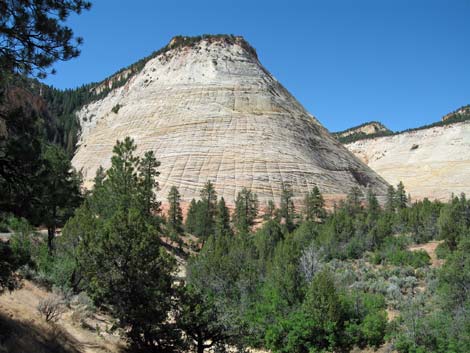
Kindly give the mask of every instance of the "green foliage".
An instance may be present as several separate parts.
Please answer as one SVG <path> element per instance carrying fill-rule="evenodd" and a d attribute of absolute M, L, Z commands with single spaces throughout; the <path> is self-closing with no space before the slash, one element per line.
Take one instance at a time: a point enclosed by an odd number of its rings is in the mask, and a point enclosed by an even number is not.
<path fill-rule="evenodd" d="M 218 314 L 214 324 L 220 327 L 224 327 L 224 335 L 231 344 L 235 345 L 244 343 L 247 335 L 247 327 L 246 316 L 253 304 L 259 284 L 259 278 L 257 270 L 256 252 L 251 237 L 241 235 L 236 237 L 230 236 L 210 236 L 205 243 L 203 248 L 197 257 L 192 257 L 188 263 L 187 272 L 187 282 L 205 298 L 211 298 L 213 310 Z"/>
<path fill-rule="evenodd" d="M 439 230 L 437 220 L 439 217 L 442 205 L 439 201 L 431 202 L 425 198 L 424 200 L 416 202 L 408 211 L 407 220 L 406 231 L 410 233 L 414 242 L 421 243 L 437 239 L 439 234 Z"/>
<path fill-rule="evenodd" d="M 445 243 L 440 243 L 436 248 L 435 252 L 438 259 L 444 259 L 452 253 L 449 248 L 447 244 L 444 242 Z"/>
<path fill-rule="evenodd" d="M 48 242 L 49 252 L 53 252 L 54 246 L 55 232 L 57 227 L 64 224 L 69 217 L 73 214 L 73 210 L 81 203 L 82 199 L 80 191 L 81 181 L 81 177 L 73 168 L 64 151 L 59 147 L 55 145 L 46 145 L 43 153 L 44 163 L 44 167 L 43 171 L 40 175 L 41 181 L 40 207 L 38 209 L 39 216 L 41 220 L 48 228 Z"/>
<path fill-rule="evenodd" d="M 183 220 L 183 216 L 182 211 L 180 204 L 180 200 L 181 198 L 180 194 L 178 190 L 175 186 L 172 186 L 168 195 L 168 220 L 167 220 L 170 231 L 176 234 L 181 234 L 183 230 L 182 224 Z"/>
<path fill-rule="evenodd" d="M 190 286 L 186 286 L 179 289 L 178 308 L 176 312 L 176 321 L 178 326 L 186 335 L 189 341 L 189 345 L 194 347 L 195 352 L 202 352 L 206 349 L 219 346 L 227 343 L 230 338 L 224 326 L 219 319 L 222 313 L 218 312 L 218 308 L 214 303 L 214 298 L 203 294 Z"/>
<path fill-rule="evenodd" d="M 2 21 L 0 27 L 0 41 L 2 45 L 0 53 L 0 64 L 2 76 L 9 73 L 35 74 L 43 78 L 49 67 L 58 60 L 67 60 L 76 57 L 80 54 L 78 47 L 82 42 L 82 38 L 75 38 L 74 44 L 73 32 L 69 27 L 65 26 L 65 22 L 72 13 L 80 14 L 82 10 L 87 10 L 92 6 L 90 2 L 79 0 L 55 0 L 46 2 L 33 0 L 25 1 L 10 1 L 4 4 L 1 9 Z"/>
<path fill-rule="evenodd" d="M 5 128 L 8 134 L 0 134 L 0 213 L 13 213 L 15 216 L 22 217 L 32 220 L 37 206 L 37 196 L 40 191 L 41 184 L 39 178 L 39 173 L 43 167 L 43 163 L 41 155 L 42 139 L 43 139 L 42 126 L 37 113 L 29 111 L 25 108 L 19 108 L 0 114 L 0 121 L 5 121 Z M 3 99 L 0 92 L 0 100 Z"/>
<path fill-rule="evenodd" d="M 387 191 L 387 195 L 386 199 L 385 208 L 386 211 L 391 213 L 395 211 L 395 205 L 396 207 L 395 200 L 395 187 L 394 189 L 393 185 L 389 185 Z"/>
<path fill-rule="evenodd" d="M 81 258 L 83 252 L 83 248 L 90 245 L 81 242 L 85 242 L 92 238 L 97 231 L 98 225 L 98 221 L 93 215 L 99 211 L 99 207 L 105 207 L 105 205 L 96 204 L 96 196 L 92 196 L 93 200 L 89 197 L 81 207 L 76 210 L 73 217 L 68 221 L 63 229 L 61 237 L 58 238 L 56 251 L 53 264 L 48 271 L 51 282 L 58 287 L 65 289 L 72 289 L 75 293 L 87 288 L 84 276 L 84 269 L 82 265 L 83 258 Z"/>
<path fill-rule="evenodd" d="M 229 236 L 233 235 L 233 233 L 230 224 L 230 216 L 228 208 L 226 206 L 223 196 L 219 201 L 217 205 L 217 210 L 215 220 L 215 235 L 218 237 L 225 236 Z"/>
<path fill-rule="evenodd" d="M 155 214 L 160 212 L 160 202 L 156 202 L 156 196 L 154 190 L 158 190 L 158 184 L 157 179 L 160 174 L 157 169 L 160 165 L 160 161 L 157 161 L 153 151 L 146 151 L 144 156 L 139 162 L 137 168 L 139 172 L 141 177 L 140 186 L 142 189 L 143 204 L 144 204 L 147 215 Z M 127 139 L 123 142 L 127 144 Z"/>
<path fill-rule="evenodd" d="M 11 291 L 18 288 L 20 285 L 20 278 L 16 275 L 15 271 L 22 265 L 18 262 L 16 257 L 9 244 L 0 241 L 0 294 L 7 290 Z"/>
<path fill-rule="evenodd" d="M 314 186 L 312 190 L 305 196 L 304 203 L 304 209 L 303 213 L 304 215 L 304 219 L 308 221 L 315 221 L 322 222 L 326 216 L 326 212 L 324 208 L 324 200 L 317 186 Z"/>
<path fill-rule="evenodd" d="M 283 230 L 278 222 L 273 220 L 267 222 L 256 232 L 254 241 L 260 258 L 261 260 L 266 261 L 272 257 L 277 246 L 280 241 L 283 240 L 284 236 Z"/>
<path fill-rule="evenodd" d="M 201 199 L 197 201 L 193 199 L 188 210 L 185 227 L 187 232 L 191 233 L 205 240 L 211 235 L 214 235 L 217 230 L 216 227 L 222 225 L 225 230 L 229 230 L 227 226 L 220 223 L 226 223 L 226 219 L 228 215 L 228 211 L 220 210 L 220 214 L 217 209 L 218 206 L 225 208 L 225 201 L 221 204 L 217 204 L 217 194 L 211 181 L 208 181 L 201 191 Z M 217 220 L 220 224 L 216 225 L 216 217 L 222 217 Z"/>
<path fill-rule="evenodd" d="M 376 251 L 373 258 L 374 263 L 379 264 L 388 264 L 396 266 L 410 266 L 414 268 L 417 268 L 430 265 L 430 257 L 424 250 L 412 251 L 406 249 L 408 242 L 407 238 L 402 237 L 400 238 L 388 238 L 382 246 L 380 250 Z"/>
<path fill-rule="evenodd" d="M 288 239 L 282 241 L 276 246 L 271 261 L 267 263 L 266 284 L 272 292 L 272 295 L 276 296 L 278 301 L 284 303 L 284 308 L 279 308 L 279 311 L 286 311 L 300 303 L 303 299 L 304 295 L 304 279 L 301 272 L 299 271 L 300 265 L 299 261 L 300 257 L 300 250 L 295 242 Z"/>
<path fill-rule="evenodd" d="M 357 187 L 353 187 L 349 192 L 346 198 L 345 205 L 344 205 L 347 211 L 350 216 L 355 216 L 361 213 L 362 213 L 363 209 L 362 201 L 363 195 L 362 191 Z"/>
<path fill-rule="evenodd" d="M 244 188 L 239 192 L 235 201 L 235 206 L 234 223 L 237 230 L 239 234 L 246 234 L 250 232 L 256 218 L 258 214 L 258 202 L 257 195 L 253 193 L 249 190 Z"/>
<path fill-rule="evenodd" d="M 122 106 L 123 105 L 117 104 L 110 110 L 115 114 L 117 114 Z"/>
<path fill-rule="evenodd" d="M 275 352 L 292 352 L 307 351 L 314 352 L 347 351 L 355 344 L 362 346 L 369 345 L 377 347 L 383 343 L 386 327 L 385 305 L 382 297 L 371 295 L 355 293 L 346 294 L 337 288 L 331 273 L 327 271 L 321 271 L 314 278 L 307 290 L 306 298 L 302 305 L 285 316 L 278 319 L 266 332 L 266 346 Z"/>
<path fill-rule="evenodd" d="M 470 293 L 469 289 L 470 283 L 470 234 L 467 234 L 459 243 L 456 251 L 449 256 L 440 273 L 439 282 L 439 288 L 446 305 L 450 310 L 463 309 L 468 309 L 470 304 Z"/>
<path fill-rule="evenodd" d="M 275 204 L 273 200 L 269 200 L 264 213 L 263 218 L 265 221 L 268 220 L 273 220 L 276 215 L 276 208 Z"/>
<path fill-rule="evenodd" d="M 94 233 L 84 246 L 80 253 L 81 263 L 88 286 L 87 290 L 98 303 L 106 303 L 112 305 L 114 316 L 119 319 L 121 326 L 127 328 L 126 334 L 130 339 L 132 346 L 141 349 L 157 346 L 170 347 L 176 337 L 171 337 L 175 334 L 167 325 L 166 320 L 168 313 L 172 306 L 171 298 L 173 278 L 172 274 L 175 269 L 175 261 L 159 245 L 155 228 L 144 218 L 139 210 L 132 206 L 128 209 L 120 209 L 110 218 L 99 225 L 100 233 Z"/>
<path fill-rule="evenodd" d="M 376 196 L 370 188 L 367 191 L 367 208 L 366 210 L 368 219 L 368 223 L 372 223 L 372 222 L 376 221 L 380 213 L 380 206 Z"/>
<path fill-rule="evenodd" d="M 197 203 L 195 199 L 192 199 L 190 203 L 186 217 L 185 226 L 185 230 L 189 233 L 196 234 L 197 222 L 198 207 Z"/>
<path fill-rule="evenodd" d="M 211 181 L 209 179 L 201 191 L 201 199 L 195 205 L 194 212 L 191 208 L 189 212 L 194 214 L 188 214 L 188 220 L 190 216 L 190 225 L 192 222 L 193 232 L 196 236 L 206 239 L 215 232 L 215 219 L 217 211 L 217 194 Z"/>
<path fill-rule="evenodd" d="M 395 208 L 399 210 L 407 207 L 408 198 L 407 198 L 405 189 L 404 184 L 400 181 L 398 185 L 397 186 L 395 193 Z"/>
<path fill-rule="evenodd" d="M 292 241 L 294 241 L 301 250 L 307 248 L 308 246 L 316 241 L 319 235 L 319 230 L 322 228 L 316 222 L 308 221 L 303 221 L 299 226 L 292 234 Z"/>
<path fill-rule="evenodd" d="M 462 235 L 467 233 L 470 228 L 470 202 L 466 200 L 465 195 L 461 195 L 461 198 L 454 197 L 449 204 L 442 208 L 438 220 L 439 237 L 444 240 L 451 251 L 456 250 L 458 242 Z"/>
<path fill-rule="evenodd" d="M 107 177 L 93 191 L 85 203 L 68 223 L 64 229 L 64 262 L 75 266 L 65 266 L 64 276 L 73 285 L 84 287 L 96 303 L 109 305 L 113 314 L 119 321 L 119 325 L 126 329 L 126 335 L 129 340 L 131 348 L 138 352 L 148 349 L 165 350 L 174 350 L 178 346 L 179 334 L 174 325 L 167 322 L 168 315 L 173 306 L 173 275 L 176 265 L 175 261 L 160 245 L 153 215 L 150 211 L 158 208 L 152 188 L 157 185 L 155 179 L 157 173 L 154 169 L 158 164 L 152 155 L 146 154 L 143 160 L 134 156 L 135 146 L 131 139 L 127 138 L 122 142 L 118 141 L 113 151 L 112 166 L 106 173 Z"/>
<path fill-rule="evenodd" d="M 33 266 L 32 259 L 32 236 L 34 232 L 32 227 L 26 219 L 12 217 L 9 221 L 9 225 L 14 233 L 11 238 L 10 243 L 11 248 L 15 257 L 16 257 L 17 261 L 20 266 L 25 265 Z"/>
<path fill-rule="evenodd" d="M 295 225 L 294 222 L 295 217 L 296 217 L 294 204 L 293 199 L 293 192 L 291 186 L 283 183 L 280 203 L 280 207 L 279 216 L 283 219 L 286 226 L 289 231 L 293 230 Z"/>

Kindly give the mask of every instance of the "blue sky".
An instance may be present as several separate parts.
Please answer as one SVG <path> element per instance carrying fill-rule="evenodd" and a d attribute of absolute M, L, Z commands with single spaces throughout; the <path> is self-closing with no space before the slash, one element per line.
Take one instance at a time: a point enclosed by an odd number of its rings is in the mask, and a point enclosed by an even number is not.
<path fill-rule="evenodd" d="M 69 25 L 85 40 L 80 57 L 68 62 L 56 64 L 57 74 L 47 78 L 45 82 L 59 88 L 70 88 L 94 81 L 98 81 L 162 47 L 175 35 L 197 35 L 207 33 L 222 33 L 242 35 L 255 47 L 264 66 L 314 115 L 331 131 L 341 130 L 371 120 L 378 120 L 396 131 L 437 121 L 445 114 L 463 105 L 470 104 L 470 0 L 292 0 L 288 1 L 240 0 L 183 0 L 133 0 L 95 0 L 90 11 L 70 18 Z"/>

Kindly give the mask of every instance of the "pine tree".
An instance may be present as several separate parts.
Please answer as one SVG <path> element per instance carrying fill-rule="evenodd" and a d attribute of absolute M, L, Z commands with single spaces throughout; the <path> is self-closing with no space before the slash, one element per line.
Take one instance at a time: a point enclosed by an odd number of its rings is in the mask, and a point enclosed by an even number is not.
<path fill-rule="evenodd" d="M 176 320 L 178 327 L 185 332 L 190 345 L 194 347 L 194 351 L 198 353 L 202 353 L 207 349 L 213 348 L 220 344 L 225 342 L 229 337 L 226 332 L 226 328 L 218 319 L 220 315 L 214 302 L 214 298 L 201 293 L 191 286 L 187 286 L 180 289 L 179 294 L 178 308 L 176 312 Z"/>
<path fill-rule="evenodd" d="M 290 232 L 294 227 L 295 209 L 293 201 L 293 192 L 291 187 L 287 184 L 283 184 L 282 189 L 280 207 L 280 214 L 281 218 L 283 218 L 287 228 Z"/>
<path fill-rule="evenodd" d="M 145 188 L 144 186 L 154 185 L 153 177 L 157 172 L 141 167 L 140 160 L 134 156 L 135 146 L 131 139 L 127 138 L 122 142 L 118 142 L 114 149 L 111 168 L 107 171 L 107 177 L 101 186 L 91 194 L 64 230 L 63 239 L 78 240 L 78 245 L 76 250 L 78 266 L 83 277 L 88 294 L 97 302 L 108 306 L 127 336 L 132 351 L 160 351 L 171 352 L 177 350 L 179 343 L 179 333 L 168 320 L 175 294 L 173 286 L 173 275 L 176 268 L 175 260 L 162 248 L 158 239 L 158 230 L 153 223 L 153 216 L 148 213 L 148 204 L 144 204 L 142 200 L 153 200 L 155 196 L 149 198 L 148 191 L 153 193 L 154 188 Z M 99 204 L 94 204 L 97 199 Z"/>
<path fill-rule="evenodd" d="M 201 192 L 201 199 L 202 207 L 199 208 L 200 214 L 199 219 L 201 223 L 200 231 L 198 235 L 206 239 L 209 235 L 214 234 L 215 219 L 217 203 L 217 194 L 215 190 L 214 186 L 210 180 L 208 180 Z"/>
<path fill-rule="evenodd" d="M 96 173 L 93 184 L 95 188 L 100 187 L 103 185 L 104 180 L 106 177 L 106 173 L 103 167 L 100 165 L 96 172 Z"/>
<path fill-rule="evenodd" d="M 371 218 L 376 219 L 378 217 L 380 210 L 380 206 L 377 199 L 376 195 L 374 193 L 371 188 L 368 188 L 367 193 L 367 213 L 368 217 L 373 217 Z"/>
<path fill-rule="evenodd" d="M 257 195 L 253 193 L 249 190 L 244 187 L 241 192 L 238 193 L 235 203 L 235 209 L 234 222 L 239 234 L 247 234 L 250 232 L 258 213 L 258 202 Z"/>
<path fill-rule="evenodd" d="M 401 180 L 397 186 L 395 196 L 395 205 L 396 209 L 403 209 L 407 207 L 407 203 L 408 201 L 404 185 Z"/>
<path fill-rule="evenodd" d="M 348 212 L 351 216 L 352 216 L 356 215 L 362 211 L 361 198 L 362 200 L 363 195 L 362 191 L 357 187 L 352 187 L 350 191 L 347 196 L 345 205 Z"/>
<path fill-rule="evenodd" d="M 43 126 L 38 122 L 39 118 L 35 113 L 29 113 L 26 108 L 9 111 L 3 107 L 0 110 L 0 129 L 8 132 L 7 136 L 2 133 L 0 139 L 0 211 L 5 213 L 10 212 L 18 216 L 25 217 L 29 219 L 33 218 L 34 213 L 38 206 L 35 202 L 38 198 L 42 184 L 39 174 L 44 168 L 44 161 L 41 155 L 42 142 L 41 141 L 44 137 L 42 132 Z M 0 91 L 0 105 L 3 105 L 1 94 Z"/>
<path fill-rule="evenodd" d="M 88 10 L 91 6 L 91 2 L 80 0 L 51 0 L 47 1 L 31 0 L 13 0 L 3 2 L 0 11 L 2 18 L 0 22 L 0 41 L 1 45 L 0 56 L 0 81 L 9 73 L 36 74 L 40 77 L 44 77 L 49 67 L 58 60 L 68 60 L 78 56 L 80 52 L 78 47 L 82 42 L 81 37 L 73 38 L 73 31 L 64 23 L 72 13 L 80 14 L 84 10 Z"/>
<path fill-rule="evenodd" d="M 390 213 L 394 212 L 395 210 L 395 188 L 391 185 L 390 184 L 387 190 L 387 196 L 385 206 L 385 210 Z"/>
<path fill-rule="evenodd" d="M 265 220 L 272 220 L 275 216 L 276 207 L 274 202 L 273 200 L 269 200 L 267 204 L 263 218 Z"/>
<path fill-rule="evenodd" d="M 217 210 L 215 220 L 215 234 L 217 237 L 222 236 L 229 236 L 233 235 L 230 225 L 230 216 L 228 208 L 226 206 L 223 196 L 219 201 L 217 205 Z"/>
<path fill-rule="evenodd" d="M 154 155 L 153 151 L 147 151 L 144 155 L 143 159 L 141 159 L 138 167 L 139 173 L 142 175 L 141 186 L 143 189 L 143 203 L 145 206 L 145 211 L 149 214 L 155 214 L 160 212 L 160 202 L 156 202 L 156 196 L 153 190 L 158 190 L 158 183 L 156 178 L 161 174 L 157 170 L 161 163 L 157 161 Z"/>
<path fill-rule="evenodd" d="M 169 207 L 168 212 L 168 224 L 171 231 L 179 235 L 182 231 L 182 223 L 183 219 L 182 210 L 180 204 L 180 194 L 176 186 L 172 186 L 168 195 L 168 203 Z"/>
<path fill-rule="evenodd" d="M 144 201 L 145 196 L 142 192 L 136 193 L 136 191 L 139 187 L 139 182 L 143 184 L 142 180 L 139 180 L 138 172 L 140 160 L 134 153 L 136 149 L 134 142 L 130 137 L 126 137 L 123 141 L 117 141 L 113 149 L 113 155 L 111 159 L 112 167 L 106 172 L 107 176 L 105 188 L 101 190 L 96 189 L 96 192 L 102 191 L 107 195 L 114 195 L 114 197 L 109 198 L 107 208 L 100 210 L 107 215 L 113 214 L 119 208 L 128 209 L 133 205 L 138 203 L 142 209 L 142 212 L 148 213 L 149 204 Z M 139 196 L 140 200 L 136 200 Z"/>
<path fill-rule="evenodd" d="M 314 186 L 311 192 L 306 195 L 304 201 L 304 216 L 305 220 L 310 221 L 322 221 L 326 216 L 324 208 L 324 200 L 317 186 Z"/>
<path fill-rule="evenodd" d="M 188 211 L 186 216 L 185 227 L 186 232 L 193 234 L 195 234 L 197 219 L 197 204 L 195 199 L 192 199 L 189 206 Z"/>
<path fill-rule="evenodd" d="M 48 247 L 50 255 L 53 252 L 56 229 L 59 225 L 63 225 L 68 218 L 72 215 L 75 208 L 81 203 L 82 199 L 80 191 L 81 181 L 80 175 L 73 169 L 70 162 L 65 153 L 59 146 L 53 145 L 47 145 L 44 150 L 43 156 L 44 162 L 44 169 L 41 175 L 41 204 L 38 209 L 40 217 L 47 227 L 48 231 Z"/>

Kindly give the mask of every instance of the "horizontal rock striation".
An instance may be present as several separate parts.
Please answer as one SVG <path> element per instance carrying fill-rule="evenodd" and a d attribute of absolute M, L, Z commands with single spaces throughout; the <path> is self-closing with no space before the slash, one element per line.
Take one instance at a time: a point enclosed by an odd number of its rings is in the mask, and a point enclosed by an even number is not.
<path fill-rule="evenodd" d="M 132 76 L 125 85 L 112 91 L 104 98 L 82 108 L 78 113 L 82 130 L 73 164 L 84 176 L 89 186 L 98 166 L 109 167 L 113 146 L 117 140 L 129 136 L 135 140 L 140 155 L 152 149 L 161 163 L 159 180 L 160 186 L 159 198 L 164 200 L 171 186 L 177 186 L 185 202 L 197 197 L 207 179 L 214 183 L 219 196 L 223 196 L 230 205 L 243 187 L 252 189 L 263 203 L 271 199 L 278 201 L 284 183 L 292 186 L 297 201 L 316 184 L 329 199 L 344 196 L 353 186 L 364 188 L 371 186 L 378 195 L 385 195 L 387 183 L 331 136 L 259 62 L 253 49 L 240 37 L 233 37 L 228 41 L 222 37 L 202 39 L 186 46 L 171 45 L 169 50 L 149 60 L 140 72 Z"/>

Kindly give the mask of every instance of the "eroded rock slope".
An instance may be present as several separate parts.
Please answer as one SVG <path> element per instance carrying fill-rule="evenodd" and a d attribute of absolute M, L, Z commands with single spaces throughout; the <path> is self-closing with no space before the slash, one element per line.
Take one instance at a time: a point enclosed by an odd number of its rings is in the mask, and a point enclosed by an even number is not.
<path fill-rule="evenodd" d="M 396 185 L 401 179 L 413 199 L 420 199 L 425 198 L 447 200 L 453 193 L 457 195 L 463 192 L 470 196 L 470 121 L 438 126 L 388 136 L 357 141 L 346 145 L 347 148 L 383 177 L 390 183 Z"/>
<path fill-rule="evenodd" d="M 365 189 L 369 184 L 379 196 L 385 194 L 387 183 L 345 148 L 312 116 L 296 100 L 259 62 L 255 52 L 243 38 L 222 36 L 202 39 L 183 46 L 176 39 L 169 43 L 168 50 L 148 61 L 141 71 L 130 78 L 123 86 L 112 91 L 104 98 L 82 108 L 78 114 L 82 128 L 78 148 L 73 160 L 74 167 L 82 171 L 89 186 L 98 166 L 109 167 L 112 148 L 117 140 L 129 136 L 135 139 L 140 154 L 152 149 L 161 163 L 159 199 L 165 199 L 170 187 L 174 185 L 178 187 L 185 202 L 197 197 L 206 180 L 214 181 L 217 192 L 230 204 L 244 186 L 256 192 L 262 204 L 271 198 L 278 202 L 283 183 L 291 185 L 298 200 L 316 184 L 328 198 L 343 197 L 354 185 Z"/>

